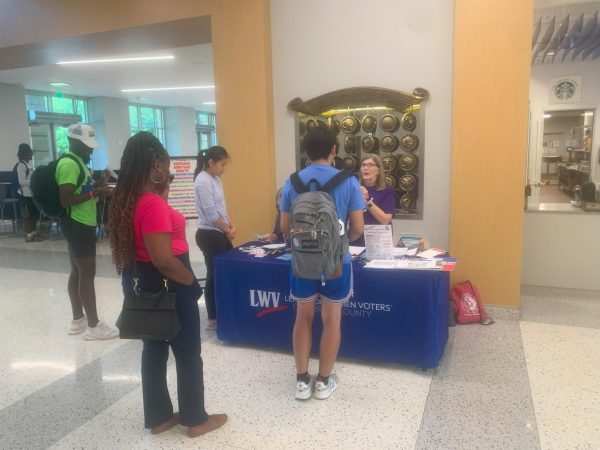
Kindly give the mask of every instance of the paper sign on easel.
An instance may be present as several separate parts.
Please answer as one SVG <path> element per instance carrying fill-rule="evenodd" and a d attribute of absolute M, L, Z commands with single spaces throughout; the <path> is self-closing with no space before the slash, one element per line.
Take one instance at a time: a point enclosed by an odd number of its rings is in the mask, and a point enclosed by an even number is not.
<path fill-rule="evenodd" d="M 391 225 L 365 225 L 364 228 L 365 246 L 368 259 L 394 259 L 394 250 L 392 230 Z"/>

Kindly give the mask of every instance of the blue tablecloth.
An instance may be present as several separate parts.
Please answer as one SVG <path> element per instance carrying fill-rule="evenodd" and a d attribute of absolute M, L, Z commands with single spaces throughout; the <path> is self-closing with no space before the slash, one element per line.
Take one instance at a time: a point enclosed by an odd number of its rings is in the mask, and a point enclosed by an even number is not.
<path fill-rule="evenodd" d="M 353 261 L 354 296 L 343 309 L 340 356 L 368 360 L 410 364 L 422 368 L 437 367 L 448 338 L 448 315 L 449 273 L 429 270 L 402 270 L 364 269 L 361 262 Z M 237 249 L 233 249 L 214 258 L 218 325 L 217 337 L 226 342 L 251 346 L 277 348 L 292 352 L 292 332 L 295 315 L 295 303 L 289 299 L 289 284 L 290 262 L 278 259 L 276 255 L 270 255 L 264 258 L 256 258 Z M 315 316 L 313 335 L 313 352 L 318 354 L 318 346 L 322 327 L 319 318 Z"/>

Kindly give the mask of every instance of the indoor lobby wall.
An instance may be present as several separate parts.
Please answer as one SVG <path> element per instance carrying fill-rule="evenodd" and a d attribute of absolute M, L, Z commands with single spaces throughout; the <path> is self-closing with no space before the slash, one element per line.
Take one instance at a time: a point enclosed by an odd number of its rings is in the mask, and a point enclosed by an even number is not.
<path fill-rule="evenodd" d="M 363 0 L 351 0 L 340 2 L 278 0 L 271 3 L 275 140 L 277 171 L 277 184 L 281 185 L 295 169 L 295 115 L 286 109 L 288 102 L 296 96 L 306 100 L 333 90 L 357 86 L 374 86 L 409 92 L 418 86 L 427 89 L 431 96 L 421 111 L 425 132 L 423 143 L 424 159 L 419 153 L 424 169 L 424 211 L 422 220 L 394 220 L 394 232 L 420 232 L 427 235 L 433 245 L 447 248 L 448 242 L 451 136 L 452 72 L 453 0 L 424 0 L 417 2 L 400 2 L 393 0 L 375 0 L 367 3 Z"/>
<path fill-rule="evenodd" d="M 533 0 L 505 0 L 500 2 L 488 0 L 455 0 L 455 11 L 452 161 L 450 236 L 450 252 L 460 259 L 452 278 L 454 283 L 469 278 L 477 285 L 485 303 L 513 307 L 520 305 L 521 263 L 525 168 L 527 145 L 529 86 L 533 8 Z"/>
<path fill-rule="evenodd" d="M 29 133 L 25 100 L 25 92 L 22 87 L 9 84 L 0 83 L 0 136 L 2 137 L 0 147 L 0 171 L 7 171 L 12 169 L 17 160 L 17 152 L 19 144 L 25 142 L 29 142 Z"/>
<path fill-rule="evenodd" d="M 272 84 L 269 0 L 178 0 L 166 2 L 160 0 L 84 2 L 71 0 L 41 2 L 1 2 L 2 12 L 0 16 L 0 48 L 21 45 L 188 18 L 210 15 L 211 19 L 216 108 L 219 142 L 230 151 L 232 158 L 223 179 L 229 210 L 238 228 L 237 243 L 248 241 L 257 232 L 266 232 L 273 226 L 275 181 L 272 111 Z M 248 214 L 249 205 L 253 214 Z"/>

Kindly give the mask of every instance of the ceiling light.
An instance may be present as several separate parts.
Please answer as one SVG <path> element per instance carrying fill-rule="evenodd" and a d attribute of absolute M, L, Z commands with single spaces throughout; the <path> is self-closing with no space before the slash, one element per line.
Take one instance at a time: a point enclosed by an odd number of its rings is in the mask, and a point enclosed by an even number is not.
<path fill-rule="evenodd" d="M 214 85 L 208 85 L 204 86 L 195 86 L 173 87 L 169 87 L 147 88 L 123 89 L 121 89 L 121 92 L 134 92 L 157 91 L 162 91 L 181 90 L 204 89 L 211 89 L 215 87 Z"/>
<path fill-rule="evenodd" d="M 206 101 L 208 102 L 203 102 L 204 105 L 214 105 L 217 103 L 214 101 Z"/>
<path fill-rule="evenodd" d="M 150 99 L 146 97 L 137 97 L 135 98 L 139 101 L 147 101 Z"/>
<path fill-rule="evenodd" d="M 547 56 L 551 56 L 555 54 L 555 52 L 550 52 L 546 53 Z"/>
<path fill-rule="evenodd" d="M 50 82 L 49 85 L 56 87 L 68 87 L 72 86 L 72 84 L 65 82 Z"/>
<path fill-rule="evenodd" d="M 552 117 L 551 114 L 544 114 L 544 118 L 548 118 Z"/>
<path fill-rule="evenodd" d="M 132 62 L 158 60 L 169 60 L 174 59 L 174 55 L 167 55 L 165 56 L 144 57 L 122 58 L 103 59 L 93 60 L 86 60 L 64 61 L 60 61 L 56 63 L 60 65 L 73 64 L 85 64 L 102 63 L 125 62 Z"/>
<path fill-rule="evenodd" d="M 583 113 L 582 114 L 582 115 L 587 116 L 593 116 L 594 113 L 592 112 L 585 112 Z"/>

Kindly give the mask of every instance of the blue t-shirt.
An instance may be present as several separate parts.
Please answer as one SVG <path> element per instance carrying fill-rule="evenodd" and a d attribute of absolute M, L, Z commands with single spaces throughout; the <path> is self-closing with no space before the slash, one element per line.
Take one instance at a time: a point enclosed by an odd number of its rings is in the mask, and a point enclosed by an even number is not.
<path fill-rule="evenodd" d="M 346 224 L 348 220 L 349 213 L 353 211 L 363 211 L 366 207 L 357 179 L 354 177 L 349 177 L 340 184 L 330 193 L 336 206 L 336 210 L 339 218 Z M 314 163 L 299 172 L 300 179 L 306 184 L 312 179 L 316 179 L 322 187 L 340 171 L 331 166 L 324 164 Z M 284 185 L 281 197 L 280 208 L 280 212 L 290 213 L 293 201 L 298 195 L 294 189 L 289 178 Z M 308 186 L 311 190 L 315 189 L 314 184 Z"/>

